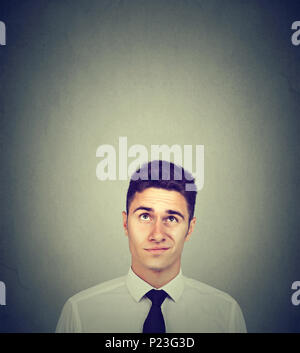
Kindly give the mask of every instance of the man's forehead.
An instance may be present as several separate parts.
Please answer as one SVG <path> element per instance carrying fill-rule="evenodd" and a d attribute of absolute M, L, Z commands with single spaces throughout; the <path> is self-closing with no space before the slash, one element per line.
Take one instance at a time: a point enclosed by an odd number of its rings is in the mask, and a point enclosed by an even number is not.
<path fill-rule="evenodd" d="M 185 199 L 183 195 L 177 191 L 151 187 L 146 189 L 141 192 L 136 192 L 130 206 L 130 209 L 138 207 L 142 205 L 150 208 L 162 210 L 163 209 L 168 209 L 176 207 L 182 210 L 187 212 L 187 204 Z"/>

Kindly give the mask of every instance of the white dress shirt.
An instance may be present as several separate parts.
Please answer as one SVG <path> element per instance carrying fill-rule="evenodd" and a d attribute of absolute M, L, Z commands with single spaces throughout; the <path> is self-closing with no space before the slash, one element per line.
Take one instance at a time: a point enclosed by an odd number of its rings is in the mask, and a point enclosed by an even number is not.
<path fill-rule="evenodd" d="M 135 274 L 131 268 L 127 275 L 102 283 L 77 294 L 68 299 L 63 308 L 55 332 L 92 332 L 115 333 L 141 333 L 152 302 L 145 295 L 150 289 L 156 289 Z M 246 332 L 246 327 L 242 312 L 237 302 L 229 295 L 199 281 L 183 276 L 181 268 L 179 274 L 172 280 L 161 288 L 169 295 L 164 301 L 161 307 L 166 327 L 166 333 L 220 332 Z"/>

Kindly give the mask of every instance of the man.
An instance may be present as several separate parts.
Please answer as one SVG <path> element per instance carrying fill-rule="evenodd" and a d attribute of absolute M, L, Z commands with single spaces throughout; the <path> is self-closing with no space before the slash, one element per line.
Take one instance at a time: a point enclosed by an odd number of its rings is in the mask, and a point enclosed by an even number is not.
<path fill-rule="evenodd" d="M 181 257 L 184 245 L 190 238 L 195 226 L 194 208 L 197 193 L 193 177 L 182 168 L 166 161 L 153 161 L 143 166 L 132 176 L 127 194 L 126 210 L 123 214 L 123 225 L 125 233 L 128 238 L 131 257 L 131 266 L 127 275 L 103 283 L 74 295 L 64 306 L 55 332 L 142 332 L 146 333 L 237 332 L 246 332 L 246 327 L 242 312 L 236 301 L 226 293 L 193 279 L 183 276 L 181 268 Z"/>

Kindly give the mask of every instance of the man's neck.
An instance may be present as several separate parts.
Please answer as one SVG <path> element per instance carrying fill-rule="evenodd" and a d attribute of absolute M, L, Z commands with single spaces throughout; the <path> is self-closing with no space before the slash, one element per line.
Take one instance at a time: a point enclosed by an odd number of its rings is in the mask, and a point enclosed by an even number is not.
<path fill-rule="evenodd" d="M 158 289 L 168 283 L 178 275 L 180 271 L 180 262 L 178 265 L 169 269 L 160 270 L 162 271 L 142 267 L 132 264 L 131 267 L 132 271 L 139 277 L 149 284 L 153 287 Z"/>

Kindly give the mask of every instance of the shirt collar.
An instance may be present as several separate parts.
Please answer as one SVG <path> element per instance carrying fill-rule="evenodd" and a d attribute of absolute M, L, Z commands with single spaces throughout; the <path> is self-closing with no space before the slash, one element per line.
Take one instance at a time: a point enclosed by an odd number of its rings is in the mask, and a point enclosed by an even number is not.
<path fill-rule="evenodd" d="M 129 291 L 131 295 L 136 302 L 139 302 L 144 295 L 151 289 L 158 289 L 153 287 L 134 273 L 131 267 L 130 268 L 126 280 L 126 284 Z M 181 296 L 184 289 L 184 282 L 181 267 L 177 276 L 169 282 L 160 288 L 166 292 L 176 303 Z"/>

